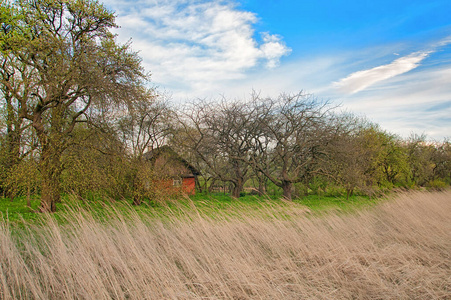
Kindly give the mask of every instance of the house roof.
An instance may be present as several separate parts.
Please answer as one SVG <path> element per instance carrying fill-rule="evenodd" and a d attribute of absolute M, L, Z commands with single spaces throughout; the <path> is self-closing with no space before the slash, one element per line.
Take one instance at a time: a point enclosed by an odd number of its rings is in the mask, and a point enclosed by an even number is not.
<path fill-rule="evenodd" d="M 183 158 L 177 153 L 169 146 L 168 145 L 164 145 L 164 146 L 159 147 L 147 152 L 143 154 L 143 158 L 146 160 L 153 162 L 159 157 L 164 154 L 168 154 L 171 158 L 176 160 L 180 162 L 195 176 L 197 176 L 201 174 L 198 170 L 187 161 Z"/>

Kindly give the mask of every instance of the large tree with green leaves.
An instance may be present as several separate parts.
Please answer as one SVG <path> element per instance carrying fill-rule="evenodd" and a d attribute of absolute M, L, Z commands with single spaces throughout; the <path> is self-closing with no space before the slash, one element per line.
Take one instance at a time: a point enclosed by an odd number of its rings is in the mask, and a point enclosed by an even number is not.
<path fill-rule="evenodd" d="M 62 170 L 61 157 L 72 141 L 72 133 L 77 123 L 90 121 L 91 116 L 113 107 L 126 104 L 127 99 L 137 99 L 136 94 L 143 93 L 143 83 L 147 78 L 141 66 L 140 59 L 135 52 L 131 51 L 129 44 L 121 45 L 117 43 L 111 30 L 116 27 L 114 14 L 97 1 L 87 0 L 17 0 L 11 4 L 1 2 L 1 24 L 0 47 L 2 59 L 12 59 L 30 74 L 25 80 L 32 82 L 29 93 L 25 94 L 5 80 L 1 81 L 3 86 L 17 101 L 19 116 L 31 122 L 40 144 L 40 153 L 39 170 L 42 176 L 41 197 L 41 211 L 55 211 L 55 204 L 60 198 L 60 177 Z"/>

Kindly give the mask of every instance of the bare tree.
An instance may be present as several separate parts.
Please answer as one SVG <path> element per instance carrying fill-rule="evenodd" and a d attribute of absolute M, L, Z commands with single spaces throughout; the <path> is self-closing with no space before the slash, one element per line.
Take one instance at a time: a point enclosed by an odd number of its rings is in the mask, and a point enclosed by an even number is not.
<path fill-rule="evenodd" d="M 173 113 L 167 100 L 155 94 L 154 90 L 148 90 L 141 99 L 137 99 L 128 105 L 126 112 L 119 116 L 116 124 L 118 132 L 123 143 L 127 145 L 133 158 L 140 160 L 143 154 L 150 149 L 157 148 L 165 144 L 167 137 L 172 131 L 172 125 Z"/>
<path fill-rule="evenodd" d="M 183 137 L 178 143 L 183 145 L 197 156 L 206 168 L 206 172 L 212 175 L 215 179 L 233 184 L 232 197 L 239 197 L 245 183 L 249 178 L 251 174 L 249 165 L 243 158 L 247 157 L 249 153 L 250 145 L 248 141 L 252 136 L 249 129 L 253 120 L 253 108 L 245 103 L 237 101 L 228 101 L 224 98 L 217 102 L 208 102 L 200 100 L 194 103 L 184 111 L 179 119 L 183 132 Z"/>
<path fill-rule="evenodd" d="M 248 163 L 256 170 L 263 174 L 278 187 L 282 188 L 284 197 L 291 200 L 293 184 L 301 182 L 308 183 L 312 176 L 322 172 L 320 161 L 326 156 L 326 146 L 336 131 L 331 121 L 330 109 L 327 102 L 318 102 L 312 95 L 301 92 L 293 95 L 283 93 L 277 98 L 262 98 L 255 94 L 253 99 L 255 109 L 254 118 L 254 136 L 247 141 L 252 145 L 253 153 L 247 157 Z"/>

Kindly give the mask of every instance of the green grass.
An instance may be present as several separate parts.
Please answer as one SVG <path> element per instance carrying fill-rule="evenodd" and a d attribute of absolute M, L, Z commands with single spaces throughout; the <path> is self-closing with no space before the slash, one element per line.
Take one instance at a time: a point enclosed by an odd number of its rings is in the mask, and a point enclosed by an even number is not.
<path fill-rule="evenodd" d="M 189 198 L 183 198 L 170 202 L 145 201 L 141 206 L 133 206 L 134 210 L 140 215 L 148 217 L 152 216 L 156 218 L 165 219 L 181 216 L 186 217 L 186 213 L 200 213 L 213 218 L 217 215 L 227 215 L 236 217 L 242 215 L 250 215 L 271 208 L 278 208 L 282 217 L 288 211 L 296 210 L 305 211 L 310 215 L 318 215 L 334 211 L 347 213 L 377 204 L 382 200 L 360 196 L 354 196 L 349 199 L 342 197 L 323 196 L 311 195 L 290 201 L 286 201 L 274 196 L 264 196 L 246 195 L 237 199 L 227 195 L 218 193 L 204 195 L 198 194 Z M 130 207 L 131 200 L 111 201 L 100 199 L 96 201 L 85 201 L 75 200 L 74 196 L 67 195 L 62 197 L 62 202 L 57 204 L 57 213 L 53 214 L 57 220 L 64 222 L 63 214 L 82 207 L 98 218 L 107 219 L 112 210 L 124 212 Z M 13 200 L 0 197 L 0 219 L 7 220 L 11 223 L 34 222 L 41 220 L 42 215 L 36 212 L 39 206 L 39 197 L 32 197 L 31 208 L 27 206 L 25 197 L 18 197 Z"/>
<path fill-rule="evenodd" d="M 190 199 L 198 209 L 205 210 L 231 210 L 236 209 L 257 210 L 265 206 L 271 206 L 307 208 L 311 214 L 323 214 L 331 211 L 352 212 L 356 210 L 375 205 L 381 201 L 381 199 L 375 198 L 371 198 L 364 196 L 354 196 L 347 199 L 343 196 L 324 196 L 310 195 L 290 201 L 286 201 L 276 196 L 264 196 L 246 195 L 238 199 L 222 194 L 214 194 L 210 195 L 196 195 Z"/>
<path fill-rule="evenodd" d="M 23 197 L 17 197 L 12 201 L 8 198 L 0 198 L 0 219 L 2 218 L 11 222 L 14 222 L 24 220 L 28 221 L 37 219 L 40 216 L 34 212 L 38 209 L 40 200 L 35 197 L 32 198 L 31 203 L 31 208 L 27 206 L 26 199 L 27 198 Z"/>

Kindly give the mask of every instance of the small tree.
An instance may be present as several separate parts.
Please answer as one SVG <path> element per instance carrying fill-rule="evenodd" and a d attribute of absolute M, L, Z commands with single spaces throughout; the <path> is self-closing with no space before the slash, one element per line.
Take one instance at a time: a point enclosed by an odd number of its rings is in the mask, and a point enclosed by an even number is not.
<path fill-rule="evenodd" d="M 406 142 L 404 146 L 406 152 L 408 164 L 410 171 L 409 178 L 412 184 L 420 186 L 424 186 L 433 176 L 434 164 L 432 160 L 436 148 L 426 142 L 426 136 L 422 135 L 418 135 L 412 134 Z"/>
<path fill-rule="evenodd" d="M 437 144 L 434 148 L 434 150 L 431 156 L 431 160 L 433 168 L 433 180 L 439 180 L 447 184 L 451 184 L 451 143 L 449 140 L 445 140 L 442 142 Z"/>
<path fill-rule="evenodd" d="M 382 148 L 377 138 L 379 130 L 373 124 L 369 124 L 364 120 L 347 115 L 345 115 L 341 120 L 343 130 L 336 137 L 329 145 L 329 157 L 324 166 L 328 171 L 329 176 L 333 178 L 336 183 L 344 187 L 346 191 L 347 199 L 351 196 L 356 188 L 371 194 L 373 190 L 373 186 L 376 182 L 377 176 L 377 159 Z"/>

